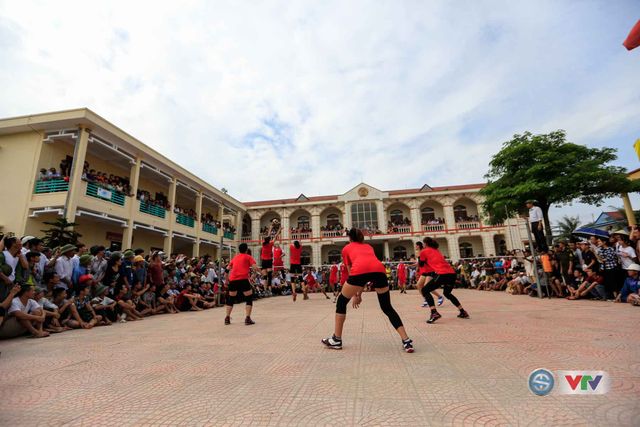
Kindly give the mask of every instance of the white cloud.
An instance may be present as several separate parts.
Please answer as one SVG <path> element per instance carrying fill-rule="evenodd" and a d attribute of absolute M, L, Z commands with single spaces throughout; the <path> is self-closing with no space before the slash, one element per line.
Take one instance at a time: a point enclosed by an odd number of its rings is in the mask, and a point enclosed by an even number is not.
<path fill-rule="evenodd" d="M 1 88 L 0 117 L 86 106 L 219 187 L 226 187 L 234 197 L 245 200 L 344 192 L 361 179 L 384 189 L 431 185 L 457 184 L 482 181 L 491 155 L 513 134 L 528 130 L 540 133 L 563 127 L 575 143 L 619 146 L 622 165 L 633 167 L 630 135 L 640 136 L 640 90 L 637 85 L 637 52 L 626 52 L 620 44 L 631 25 L 632 3 L 527 2 L 215 2 L 196 1 L 164 3 L 152 2 L 22 2 L 0 2 L 0 81 L 12 83 Z M 287 128 L 282 132 L 268 124 L 274 121 Z"/>

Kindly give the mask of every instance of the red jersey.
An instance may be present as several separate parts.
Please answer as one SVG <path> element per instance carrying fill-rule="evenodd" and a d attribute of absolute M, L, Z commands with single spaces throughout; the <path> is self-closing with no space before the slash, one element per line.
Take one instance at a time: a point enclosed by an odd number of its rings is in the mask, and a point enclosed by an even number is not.
<path fill-rule="evenodd" d="M 283 266 L 283 262 L 282 257 L 283 252 L 281 248 L 279 247 L 274 247 L 273 252 L 273 266 Z"/>
<path fill-rule="evenodd" d="M 305 280 L 308 285 L 312 287 L 316 285 L 317 283 L 317 282 L 313 273 L 308 273 L 305 278 Z"/>
<path fill-rule="evenodd" d="M 350 270 L 349 274 L 353 276 L 368 273 L 376 273 L 378 272 L 386 274 L 386 270 L 383 264 L 378 259 L 375 254 L 373 249 L 370 245 L 363 243 L 351 242 L 344 247 L 342 251 L 342 258 L 345 264 L 349 265 Z"/>
<path fill-rule="evenodd" d="M 427 257 L 428 253 L 426 248 L 420 251 L 419 258 L 418 269 L 417 274 L 420 275 L 424 273 L 431 273 L 435 271 L 433 267 L 427 261 Z"/>
<path fill-rule="evenodd" d="M 345 284 L 348 277 L 348 272 L 346 264 L 344 262 L 340 264 L 340 284 L 343 285 Z"/>
<path fill-rule="evenodd" d="M 248 280 L 250 272 L 251 266 L 257 264 L 251 255 L 239 253 L 232 259 L 228 266 L 231 269 L 229 277 L 229 281 L 242 280 Z"/>
<path fill-rule="evenodd" d="M 420 255 L 420 259 L 425 260 L 430 268 L 437 274 L 455 274 L 454 270 L 451 266 L 445 259 L 441 252 L 435 248 L 427 247 L 421 251 Z"/>
<path fill-rule="evenodd" d="M 293 244 L 291 245 L 290 246 L 290 263 L 293 265 L 300 265 L 301 263 L 301 259 L 302 245 L 298 248 L 296 248 Z"/>
<path fill-rule="evenodd" d="M 264 260 L 272 260 L 273 256 L 273 251 L 274 243 L 272 242 L 267 243 L 269 244 L 263 244 L 261 248 L 261 259 Z"/>
<path fill-rule="evenodd" d="M 329 284 L 333 284 L 337 283 L 338 279 L 338 266 L 334 264 L 330 268 Z"/>
<path fill-rule="evenodd" d="M 404 263 L 399 263 L 397 269 L 397 273 L 398 281 L 402 283 L 406 282 L 406 269 Z"/>

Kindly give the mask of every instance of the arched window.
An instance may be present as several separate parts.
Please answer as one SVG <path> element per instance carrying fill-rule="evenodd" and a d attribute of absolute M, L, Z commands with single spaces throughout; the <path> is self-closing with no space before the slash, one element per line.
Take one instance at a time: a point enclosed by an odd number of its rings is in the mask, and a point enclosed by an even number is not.
<path fill-rule="evenodd" d="M 335 214 L 329 214 L 327 217 L 327 226 L 332 227 L 338 225 L 340 221 L 339 220 L 339 215 L 334 213 Z"/>
<path fill-rule="evenodd" d="M 466 242 L 462 242 L 459 244 L 460 254 L 461 258 L 471 258 L 474 256 L 473 251 L 473 247 L 471 243 Z"/>
<path fill-rule="evenodd" d="M 303 249 L 301 253 L 301 264 L 304 265 L 310 265 L 311 263 L 311 254 L 309 250 Z"/>
<path fill-rule="evenodd" d="M 338 250 L 337 250 L 333 249 L 335 250 L 330 250 L 328 253 L 328 262 L 330 263 L 334 263 L 334 262 L 338 263 L 341 262 L 341 252 Z"/>
<path fill-rule="evenodd" d="M 392 223 L 397 224 L 402 224 L 404 219 L 403 213 L 400 209 L 396 209 L 390 212 L 390 219 Z"/>
<path fill-rule="evenodd" d="M 306 229 L 310 228 L 310 226 L 309 217 L 305 215 L 302 215 L 298 217 L 297 224 L 298 229 Z"/>
<path fill-rule="evenodd" d="M 245 216 L 243 217 L 242 226 L 242 234 L 245 235 L 250 235 L 252 230 L 251 226 L 252 226 L 251 222 L 252 222 L 250 217 L 249 216 Z"/>
<path fill-rule="evenodd" d="M 430 207 L 426 207 L 421 209 L 421 218 L 423 222 L 426 222 L 435 220 L 435 210 Z"/>
<path fill-rule="evenodd" d="M 466 220 L 468 216 L 467 213 L 467 208 L 463 205 L 456 205 L 454 208 L 454 215 L 457 221 L 458 220 Z"/>
<path fill-rule="evenodd" d="M 403 246 L 397 246 L 393 248 L 393 259 L 395 260 L 406 259 L 407 257 L 407 252 L 405 247 Z"/>
<path fill-rule="evenodd" d="M 498 250 L 497 252 L 502 255 L 506 254 L 507 252 L 507 248 L 506 241 L 502 239 L 498 243 Z"/>

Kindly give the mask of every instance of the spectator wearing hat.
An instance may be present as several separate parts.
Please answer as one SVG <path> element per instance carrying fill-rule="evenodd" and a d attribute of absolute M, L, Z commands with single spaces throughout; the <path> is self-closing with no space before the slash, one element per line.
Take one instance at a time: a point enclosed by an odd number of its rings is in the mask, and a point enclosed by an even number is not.
<path fill-rule="evenodd" d="M 533 200 L 527 200 L 526 205 L 529 210 L 529 221 L 532 232 L 534 235 L 537 247 L 540 252 L 548 252 L 548 246 L 544 232 L 544 222 L 543 213 L 540 207 L 537 205 L 537 201 Z"/>
<path fill-rule="evenodd" d="M 135 256 L 133 250 L 126 250 L 123 254 L 123 261 L 121 267 L 120 275 L 121 279 L 129 288 L 133 288 L 135 284 L 135 274 L 134 270 L 133 263 Z"/>
<path fill-rule="evenodd" d="M 24 255 L 31 250 L 31 244 L 30 242 L 36 237 L 28 235 L 24 236 L 21 240 L 22 247 L 20 252 Z"/>
<path fill-rule="evenodd" d="M 105 246 L 94 246 L 89 250 L 93 258 L 89 266 L 90 273 L 93 275 L 97 283 L 101 283 L 107 268 L 107 261 L 105 257 Z"/>
<path fill-rule="evenodd" d="M 626 267 L 627 275 L 624 284 L 615 302 L 629 303 L 636 306 L 640 305 L 640 265 L 636 263 L 633 263 Z"/>
<path fill-rule="evenodd" d="M 142 255 L 135 255 L 133 259 L 133 266 L 135 278 L 134 281 L 143 285 L 144 287 L 147 283 L 147 268 L 146 263 Z"/>
<path fill-rule="evenodd" d="M 55 269 L 59 276 L 62 286 L 68 289 L 73 286 L 72 278 L 73 272 L 73 266 L 71 260 L 76 250 L 75 246 L 70 244 L 66 244 L 59 249 L 59 255 L 56 260 Z"/>
<path fill-rule="evenodd" d="M 81 283 L 80 278 L 84 276 L 91 276 L 92 281 L 94 278 L 90 274 L 89 266 L 93 258 L 92 255 L 85 254 L 79 257 L 79 261 L 78 265 L 74 269 L 72 275 L 72 281 L 74 286 L 74 290 L 77 290 L 77 288 Z"/>
<path fill-rule="evenodd" d="M 103 285 L 98 285 L 95 293 L 95 297 L 91 300 L 91 304 L 95 312 L 101 316 L 104 324 L 109 325 L 116 321 L 117 317 L 116 310 L 116 301 L 107 296 L 109 288 Z"/>
<path fill-rule="evenodd" d="M 10 338 L 22 335 L 28 331 L 32 336 L 38 338 L 48 337 L 50 332 L 44 331 L 44 323 L 46 316 L 45 312 L 34 299 L 35 295 L 35 289 L 33 286 L 23 285 L 20 290 L 13 299 L 11 305 L 7 311 L 7 318 L 0 327 L 0 338 Z"/>

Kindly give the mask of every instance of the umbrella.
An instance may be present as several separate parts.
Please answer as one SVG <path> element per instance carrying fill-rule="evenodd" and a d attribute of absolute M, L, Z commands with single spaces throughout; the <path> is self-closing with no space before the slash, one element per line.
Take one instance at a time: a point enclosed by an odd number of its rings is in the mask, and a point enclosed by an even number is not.
<path fill-rule="evenodd" d="M 627 50 L 631 50 L 639 46 L 640 46 L 640 22 L 639 20 L 631 30 L 627 38 L 623 43 L 623 45 Z"/>
<path fill-rule="evenodd" d="M 591 237 L 591 236 L 608 238 L 610 234 L 606 231 L 601 229 L 588 227 L 580 227 L 572 232 L 572 235 L 583 237 Z"/>

